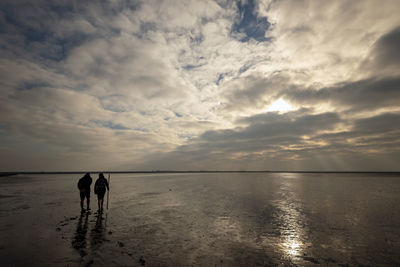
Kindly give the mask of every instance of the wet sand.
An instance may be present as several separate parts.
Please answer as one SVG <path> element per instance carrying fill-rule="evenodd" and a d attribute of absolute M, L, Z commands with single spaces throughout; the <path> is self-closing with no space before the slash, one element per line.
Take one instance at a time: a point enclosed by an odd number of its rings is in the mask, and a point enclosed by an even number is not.
<path fill-rule="evenodd" d="M 181 174 L 118 174 L 111 177 L 111 196 L 110 209 L 98 215 L 96 199 L 92 192 L 92 213 L 81 213 L 76 185 L 79 175 L 20 175 L 0 178 L 0 266 L 396 266 L 400 265 L 400 176 L 387 174 L 250 173 L 223 173 Z"/>

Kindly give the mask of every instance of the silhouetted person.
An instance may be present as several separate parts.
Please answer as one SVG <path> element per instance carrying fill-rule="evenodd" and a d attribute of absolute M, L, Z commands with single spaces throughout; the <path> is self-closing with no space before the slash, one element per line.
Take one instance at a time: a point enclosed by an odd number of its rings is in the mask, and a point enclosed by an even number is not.
<path fill-rule="evenodd" d="M 81 210 L 84 211 L 83 204 L 84 206 L 84 201 L 85 197 L 87 200 L 87 210 L 90 210 L 90 187 L 92 183 L 92 178 L 91 178 L 89 173 L 86 173 L 79 181 L 77 186 L 80 192 L 80 197 L 81 203 L 80 201 Z"/>
<path fill-rule="evenodd" d="M 94 191 L 98 198 L 98 210 L 101 211 L 103 210 L 104 194 L 105 196 L 106 190 L 109 190 L 109 185 L 103 174 L 104 173 L 100 173 L 98 178 L 95 183 Z"/>

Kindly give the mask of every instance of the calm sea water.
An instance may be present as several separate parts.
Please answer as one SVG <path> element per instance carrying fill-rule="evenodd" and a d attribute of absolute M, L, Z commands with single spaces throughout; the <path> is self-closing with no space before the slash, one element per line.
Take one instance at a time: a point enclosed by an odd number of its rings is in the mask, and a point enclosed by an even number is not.
<path fill-rule="evenodd" d="M 80 214 L 79 196 L 76 186 L 79 175 L 24 175 L 0 178 L 0 266 L 108 266 L 268 266 L 400 266 L 400 178 L 398 174 L 364 174 L 270 173 L 206 173 L 201 174 L 128 174 L 112 175 L 109 209 L 101 214 L 96 213 L 97 208 L 96 197 L 92 195 L 92 213 Z"/>

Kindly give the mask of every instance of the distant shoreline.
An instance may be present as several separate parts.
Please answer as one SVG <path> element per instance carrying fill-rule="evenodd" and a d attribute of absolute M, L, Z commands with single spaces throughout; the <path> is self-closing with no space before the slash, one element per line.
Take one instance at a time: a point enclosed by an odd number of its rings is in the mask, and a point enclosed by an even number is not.
<path fill-rule="evenodd" d="M 92 173 L 97 173 L 104 172 L 102 173 L 121 174 L 154 174 L 161 173 L 159 174 L 168 173 L 228 173 L 343 173 L 343 174 L 347 173 L 351 174 L 352 173 L 368 173 L 375 174 L 373 173 L 386 174 L 400 174 L 400 171 L 279 171 L 281 170 L 275 171 L 270 171 L 266 170 L 262 171 L 241 171 L 227 170 L 219 171 L 215 170 L 205 171 L 175 171 L 177 170 L 169 171 L 164 171 L 160 170 L 154 171 L 101 171 L 95 170 L 93 171 L 39 171 L 41 172 L 35 171 L 7 172 L 0 172 L 0 177 L 17 175 L 22 174 L 29 174 L 27 175 L 36 174 L 82 174 L 87 172 Z"/>

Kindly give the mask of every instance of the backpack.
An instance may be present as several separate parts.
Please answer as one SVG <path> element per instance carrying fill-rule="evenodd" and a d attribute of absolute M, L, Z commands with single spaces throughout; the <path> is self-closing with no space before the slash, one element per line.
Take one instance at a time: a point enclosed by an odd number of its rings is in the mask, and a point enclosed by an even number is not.
<path fill-rule="evenodd" d="M 100 192 L 105 192 L 106 190 L 106 186 L 107 180 L 103 178 L 102 179 L 98 179 L 96 182 L 94 190 L 95 194 L 99 193 Z"/>

